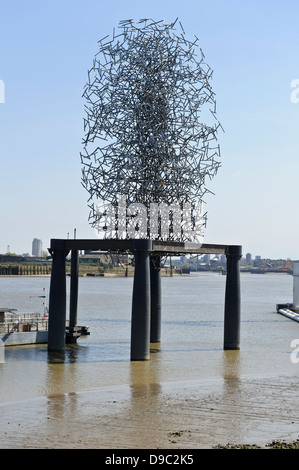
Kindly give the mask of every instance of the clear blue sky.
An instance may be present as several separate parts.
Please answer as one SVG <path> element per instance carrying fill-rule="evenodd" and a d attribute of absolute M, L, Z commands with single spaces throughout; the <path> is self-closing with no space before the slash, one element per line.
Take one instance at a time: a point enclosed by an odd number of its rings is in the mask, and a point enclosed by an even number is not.
<path fill-rule="evenodd" d="M 41 238 L 46 249 L 51 238 L 64 238 L 76 228 L 78 238 L 94 238 L 95 233 L 88 223 L 87 193 L 81 185 L 80 151 L 83 134 L 84 103 L 81 96 L 99 39 L 112 32 L 121 19 L 137 19 L 149 17 L 170 22 L 179 17 L 188 38 L 198 37 L 208 63 L 214 71 L 213 88 L 216 94 L 218 116 L 225 130 L 220 140 L 222 168 L 209 186 L 216 195 L 207 197 L 208 224 L 205 237 L 205 243 L 241 244 L 244 251 L 264 257 L 299 259 L 299 104 L 291 101 L 291 82 L 299 76 L 299 2 L 295 0 L 128 0 L 104 1 L 100 0 L 12 0 L 0 2 L 0 79 L 5 83 L 5 102 L 0 104 L 0 182 L 1 194 L 0 217 L 0 253 L 5 253 L 9 244 L 12 253 L 31 252 L 32 238 Z"/>

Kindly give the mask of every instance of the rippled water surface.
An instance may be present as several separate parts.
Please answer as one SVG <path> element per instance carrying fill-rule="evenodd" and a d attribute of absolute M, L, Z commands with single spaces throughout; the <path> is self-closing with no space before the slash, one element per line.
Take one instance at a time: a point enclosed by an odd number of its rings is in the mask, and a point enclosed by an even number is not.
<path fill-rule="evenodd" d="M 97 389 L 101 387 L 129 384 L 166 382 L 240 376 L 269 376 L 277 374 L 298 374 L 298 366 L 291 362 L 291 341 L 299 336 L 299 324 L 276 314 L 275 303 L 292 302 L 292 277 L 284 274 L 263 275 L 241 274 L 242 307 L 241 336 L 241 350 L 237 352 L 224 352 L 222 348 L 224 299 L 226 277 L 213 273 L 195 273 L 188 276 L 162 278 L 162 342 L 158 345 L 153 345 L 151 359 L 145 369 L 138 363 L 130 363 L 130 339 L 131 305 L 133 278 L 79 278 L 78 324 L 89 325 L 90 336 L 79 338 L 77 345 L 67 346 L 64 353 L 48 353 L 46 345 L 22 346 L 5 348 L 5 363 L 0 365 L 0 403 L 55 394 Z M 0 277 L 0 307 L 16 308 L 20 311 L 43 311 L 43 288 L 48 294 L 50 281 L 48 277 Z"/>

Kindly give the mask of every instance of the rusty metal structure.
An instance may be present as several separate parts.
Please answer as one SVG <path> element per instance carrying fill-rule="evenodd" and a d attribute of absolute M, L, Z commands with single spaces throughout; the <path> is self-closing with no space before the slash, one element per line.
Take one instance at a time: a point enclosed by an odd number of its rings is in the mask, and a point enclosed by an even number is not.
<path fill-rule="evenodd" d="M 138 232 L 139 238 L 164 239 L 176 241 L 197 241 L 190 237 L 190 230 L 184 230 L 183 211 L 188 210 L 192 228 L 196 225 L 197 209 L 209 191 L 205 182 L 214 177 L 220 165 L 220 153 L 217 136 L 220 125 L 216 115 L 215 95 L 211 87 L 212 71 L 206 62 L 196 36 L 192 41 L 186 39 L 184 30 L 178 19 L 170 24 L 145 18 L 136 23 L 132 19 L 121 21 L 111 37 L 107 36 L 99 41 L 99 49 L 93 61 L 83 95 L 86 102 L 85 107 L 83 150 L 81 154 L 82 168 L 82 184 L 89 193 L 90 223 L 105 230 L 107 223 L 107 216 L 112 217 L 113 233 L 106 230 L 105 238 L 132 238 L 126 231 L 120 230 L 117 210 L 108 213 L 107 206 L 116 208 L 119 196 L 126 197 L 126 204 L 142 204 L 147 210 L 147 226 Z M 178 230 L 170 230 L 166 236 L 160 232 L 164 221 L 172 227 L 172 211 L 159 215 L 159 229 L 154 234 L 150 232 L 150 212 L 151 204 L 175 205 L 180 208 L 182 224 Z M 201 211 L 198 229 L 205 226 L 206 214 Z M 138 214 L 131 211 L 130 220 Z"/>

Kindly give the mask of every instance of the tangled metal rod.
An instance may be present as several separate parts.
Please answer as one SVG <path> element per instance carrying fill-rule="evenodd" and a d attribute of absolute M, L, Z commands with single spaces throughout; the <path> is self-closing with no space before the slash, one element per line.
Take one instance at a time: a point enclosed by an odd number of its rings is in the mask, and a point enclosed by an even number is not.
<path fill-rule="evenodd" d="M 216 116 L 216 100 L 210 84 L 212 71 L 205 61 L 204 55 L 198 44 L 198 37 L 191 41 L 187 40 L 182 26 L 178 19 L 170 24 L 145 18 L 134 24 L 132 19 L 119 22 L 119 33 L 114 28 L 112 39 L 107 36 L 99 41 L 99 50 L 94 59 L 83 95 L 86 101 L 85 108 L 83 150 L 81 154 L 82 170 L 82 184 L 89 193 L 90 221 L 106 237 L 127 238 L 137 234 L 140 238 L 168 239 L 182 241 L 198 241 L 195 232 L 201 234 L 206 220 L 206 214 L 198 216 L 198 208 L 207 192 L 206 180 L 214 177 L 219 167 L 220 150 L 217 141 L 217 134 L 220 124 Z M 126 204 L 132 208 L 123 220 L 119 206 L 119 197 L 126 199 Z M 166 205 L 170 208 L 167 212 L 160 209 Z M 174 217 L 174 206 L 179 209 Z M 150 215 L 157 223 L 151 224 Z M 128 223 L 133 229 L 128 232 Z"/>

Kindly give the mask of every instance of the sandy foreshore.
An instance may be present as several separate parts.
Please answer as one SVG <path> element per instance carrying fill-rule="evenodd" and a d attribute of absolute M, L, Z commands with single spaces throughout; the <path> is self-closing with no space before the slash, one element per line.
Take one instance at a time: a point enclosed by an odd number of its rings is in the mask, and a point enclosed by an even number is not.
<path fill-rule="evenodd" d="M 295 442 L 299 436 L 299 416 L 297 403 L 298 385 L 296 377 L 280 377 L 237 379 L 230 376 L 222 380 L 159 383 L 105 387 L 101 389 L 54 395 L 11 403 L 2 403 L 0 407 L 0 448 L 79 449 L 211 449 L 219 447 L 245 446 L 267 448 L 274 441 Z"/>

